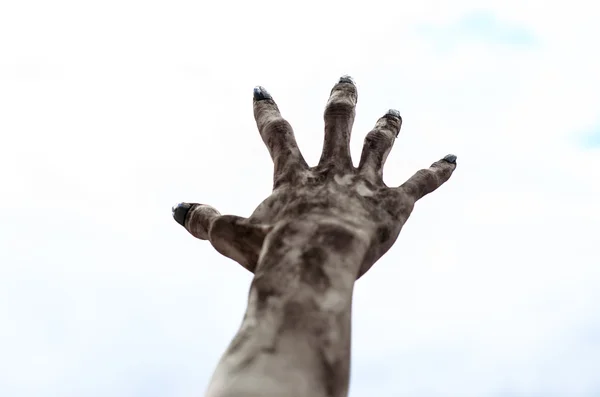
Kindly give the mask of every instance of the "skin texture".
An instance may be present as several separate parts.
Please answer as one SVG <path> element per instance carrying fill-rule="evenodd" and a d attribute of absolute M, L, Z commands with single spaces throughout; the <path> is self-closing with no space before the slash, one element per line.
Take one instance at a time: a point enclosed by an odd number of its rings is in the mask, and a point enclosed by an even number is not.
<path fill-rule="evenodd" d="M 382 171 L 387 156 L 401 128 L 402 120 L 398 111 L 389 110 L 367 135 L 358 167 L 353 166 L 349 146 L 357 99 L 357 87 L 349 76 L 343 76 L 333 88 L 324 112 L 325 130 L 323 150 L 318 166 L 309 167 L 298 148 L 291 125 L 284 119 L 271 95 L 262 87 L 255 87 L 253 105 L 257 127 L 274 163 L 273 193 L 247 218 L 221 214 L 209 205 L 183 202 L 173 208 L 173 217 L 193 236 L 210 242 L 217 251 L 237 262 L 255 275 L 250 288 L 247 310 L 239 330 L 218 364 L 206 393 L 209 397 L 340 397 L 347 396 L 350 370 L 351 308 L 354 283 L 392 246 L 417 201 L 446 182 L 456 167 L 456 156 L 450 155 L 417 172 L 399 187 L 387 187 L 382 180 Z"/>

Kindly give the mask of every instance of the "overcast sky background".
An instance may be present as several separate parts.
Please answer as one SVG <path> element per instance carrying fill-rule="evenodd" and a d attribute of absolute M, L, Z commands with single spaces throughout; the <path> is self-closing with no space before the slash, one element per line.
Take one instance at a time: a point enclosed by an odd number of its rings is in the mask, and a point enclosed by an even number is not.
<path fill-rule="evenodd" d="M 351 396 L 480 397 L 588 397 L 600 395 L 600 78 L 598 7 L 587 1 L 406 1 L 328 2 L 237 1 L 233 2 L 110 0 L 101 2 L 20 0 L 0 4 L 0 392 L 5 397 L 193 397 L 203 393 L 217 361 L 238 328 L 245 309 L 250 274 L 189 234 L 171 219 L 170 207 L 181 200 L 209 203 L 224 213 L 246 216 L 270 193 L 272 164 L 252 119 L 252 87 L 261 84 L 273 94 L 284 116 L 293 124 L 299 144 L 310 164 L 319 160 L 323 134 L 322 113 L 331 88 L 341 74 L 351 74 L 358 84 L 359 96 L 352 148 L 356 163 L 364 136 L 388 108 L 400 109 L 405 123 L 385 168 L 385 183 L 397 186 L 416 171 L 449 153 L 458 154 L 458 168 L 449 182 L 419 203 L 396 244 L 355 287 Z"/>

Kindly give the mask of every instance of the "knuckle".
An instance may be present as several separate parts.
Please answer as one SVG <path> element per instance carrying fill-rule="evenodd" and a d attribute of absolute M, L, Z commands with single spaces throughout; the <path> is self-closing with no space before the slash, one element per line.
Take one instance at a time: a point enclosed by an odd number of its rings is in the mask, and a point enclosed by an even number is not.
<path fill-rule="evenodd" d="M 365 144 L 369 147 L 378 147 L 389 146 L 392 142 L 390 135 L 384 130 L 380 129 L 376 129 L 371 131 L 366 135 L 365 140 Z"/>
<path fill-rule="evenodd" d="M 264 129 L 270 133 L 282 133 L 288 132 L 291 127 L 291 126 L 288 121 L 280 117 L 270 120 L 266 125 Z"/>
<path fill-rule="evenodd" d="M 328 115 L 350 115 L 354 111 L 355 105 L 352 101 L 344 98 L 334 98 L 333 100 L 329 101 L 326 107 L 325 114 Z"/>

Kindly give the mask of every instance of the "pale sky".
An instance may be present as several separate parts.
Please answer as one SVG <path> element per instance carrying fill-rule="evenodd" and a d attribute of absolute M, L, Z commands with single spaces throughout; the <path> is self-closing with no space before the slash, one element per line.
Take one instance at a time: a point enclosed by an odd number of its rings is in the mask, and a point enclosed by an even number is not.
<path fill-rule="evenodd" d="M 294 129 L 300 146 L 310 164 L 319 160 L 323 134 L 322 112 L 331 88 L 342 74 L 351 74 L 358 84 L 359 96 L 352 148 L 357 163 L 364 136 L 387 109 L 398 108 L 405 123 L 385 166 L 385 183 L 395 185 L 448 153 L 458 154 L 458 167 L 450 181 L 418 204 L 395 245 L 355 287 L 351 397 L 590 397 L 600 395 L 600 153 L 599 9 L 590 1 L 334 1 L 289 3 L 280 1 L 19 1 L 0 4 L 0 339 L 0 396 L 13 397 L 201 397 L 218 360 L 242 321 L 251 274 L 192 236 L 171 219 L 170 206 L 183 200 L 214 205 L 221 213 L 247 216 L 270 193 L 272 165 L 252 116 L 252 88 L 265 85 Z"/>

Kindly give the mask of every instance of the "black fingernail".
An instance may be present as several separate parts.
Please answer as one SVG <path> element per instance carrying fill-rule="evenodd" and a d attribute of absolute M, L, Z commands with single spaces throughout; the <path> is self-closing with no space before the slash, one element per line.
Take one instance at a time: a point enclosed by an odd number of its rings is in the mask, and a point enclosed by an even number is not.
<path fill-rule="evenodd" d="M 355 83 L 351 76 L 347 75 L 344 75 L 339 79 L 339 83 L 348 83 L 356 85 L 355 84 Z"/>
<path fill-rule="evenodd" d="M 442 159 L 450 163 L 455 164 L 456 164 L 457 156 L 452 154 L 448 154 Z"/>
<path fill-rule="evenodd" d="M 192 206 L 192 204 L 186 203 L 180 203 L 172 207 L 172 215 L 176 222 L 183 226 L 185 226 L 184 224 L 188 213 L 190 209 Z"/>
<path fill-rule="evenodd" d="M 389 115 L 396 117 L 401 119 L 401 116 L 399 111 L 394 109 L 389 109 L 387 113 L 386 112 L 386 116 Z"/>
<path fill-rule="evenodd" d="M 395 118 L 399 120 L 400 122 L 400 126 L 402 123 L 402 118 L 399 111 L 394 109 L 389 109 L 388 112 L 382 117 L 389 118 Z M 396 134 L 396 137 L 398 137 L 400 131 L 399 128 Z"/>
<path fill-rule="evenodd" d="M 254 99 L 257 101 L 268 99 L 272 99 L 271 95 L 268 92 L 265 88 L 261 86 L 258 86 L 254 88 Z"/>
<path fill-rule="evenodd" d="M 402 124 L 402 118 L 399 111 L 394 109 L 389 109 L 387 113 L 383 116 L 387 118 L 392 117 L 399 119 Z M 399 132 L 398 130 L 398 133 L 395 135 L 398 136 Z"/>

